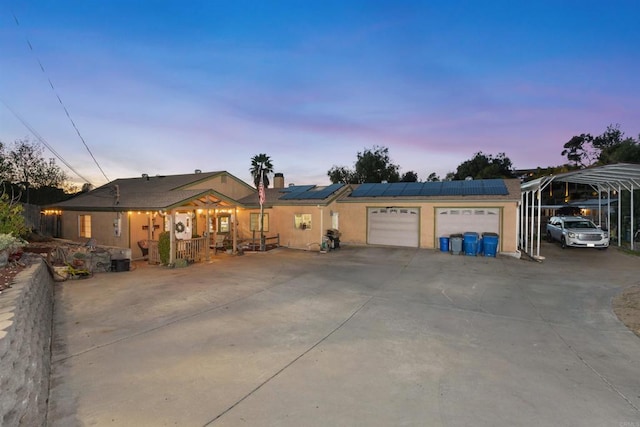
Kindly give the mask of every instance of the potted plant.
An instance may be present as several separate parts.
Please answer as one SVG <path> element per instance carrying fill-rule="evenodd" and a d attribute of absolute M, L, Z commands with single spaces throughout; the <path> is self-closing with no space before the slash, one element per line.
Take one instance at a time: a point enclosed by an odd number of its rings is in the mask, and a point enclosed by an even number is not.
<path fill-rule="evenodd" d="M 72 264 L 76 267 L 82 267 L 85 265 L 85 261 L 87 257 L 86 253 L 82 252 L 74 252 L 73 257 Z"/>
<path fill-rule="evenodd" d="M 232 254 L 233 252 L 233 244 L 232 240 L 228 239 L 227 238 L 224 242 L 224 246 L 227 254 Z"/>

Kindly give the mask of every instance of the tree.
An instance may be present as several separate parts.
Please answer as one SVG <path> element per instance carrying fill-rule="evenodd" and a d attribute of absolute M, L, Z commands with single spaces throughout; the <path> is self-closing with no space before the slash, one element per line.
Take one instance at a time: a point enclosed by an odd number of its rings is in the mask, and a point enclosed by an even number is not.
<path fill-rule="evenodd" d="M 578 136 L 574 136 L 567 142 L 563 146 L 564 150 L 560 154 L 566 156 L 569 162 L 573 162 L 576 167 L 584 167 L 585 165 L 590 163 L 593 156 L 593 151 L 590 147 L 594 139 L 592 135 L 584 133 Z"/>
<path fill-rule="evenodd" d="M 440 181 L 440 177 L 434 172 L 430 173 L 427 179 L 427 182 L 436 182 Z"/>
<path fill-rule="evenodd" d="M 260 189 L 261 182 L 265 189 L 269 186 L 269 180 L 268 175 L 273 172 L 273 166 L 270 157 L 263 153 L 261 153 L 252 157 L 250 171 L 253 177 L 256 188 Z M 263 251 L 266 249 L 264 233 L 264 214 L 263 199 L 260 197 L 260 213 L 259 218 L 260 244 L 260 250 Z"/>
<path fill-rule="evenodd" d="M 510 178 L 514 178 L 512 163 L 510 159 L 504 153 L 500 153 L 496 156 L 491 155 L 487 155 L 481 152 L 477 152 L 472 159 L 466 161 L 459 165 L 455 174 L 454 178 L 458 180 L 466 179 L 468 177 L 475 179 Z"/>
<path fill-rule="evenodd" d="M 343 166 L 334 166 L 328 171 L 328 175 L 332 183 L 344 183 L 342 184 L 357 183 L 356 178 L 354 172 Z"/>
<path fill-rule="evenodd" d="M 399 171 L 399 166 L 391 163 L 387 147 L 374 146 L 372 149 L 365 148 L 363 152 L 358 152 L 354 171 L 342 166 L 333 166 L 327 173 L 332 183 L 351 183 L 355 184 L 360 183 L 399 182 L 400 178 Z"/>
<path fill-rule="evenodd" d="M 259 187 L 260 179 L 262 178 L 264 187 L 267 188 L 269 185 L 269 179 L 268 175 L 273 172 L 273 165 L 269 156 L 263 153 L 251 157 L 251 165 L 250 172 L 253 178 L 255 187 L 257 188 Z"/>
<path fill-rule="evenodd" d="M 400 181 L 403 182 L 418 182 L 418 176 L 416 172 L 412 171 L 407 171 L 409 172 L 404 173 L 401 178 Z"/>
<path fill-rule="evenodd" d="M 610 124 L 602 134 L 594 137 L 590 134 L 583 134 L 573 137 L 563 146 L 564 150 L 560 153 L 564 156 L 577 167 L 580 168 L 594 164 L 603 165 L 619 162 L 638 162 L 640 159 L 640 136 L 636 139 L 629 137 L 625 137 L 624 133 L 620 128 L 619 124 L 614 125 Z"/>
<path fill-rule="evenodd" d="M 12 169 L 11 164 L 8 159 L 6 153 L 6 148 L 4 143 L 0 141 L 0 181 L 4 183 L 12 181 Z"/>
<path fill-rule="evenodd" d="M 16 140 L 7 154 L 4 149 L 4 144 L 0 144 L 0 154 L 2 158 L 0 162 L 0 176 L 6 181 L 20 186 L 25 192 L 22 200 L 29 204 L 30 193 L 30 189 L 57 188 L 63 185 L 68 178 L 66 174 L 55 163 L 55 159 L 49 159 L 48 163 L 42 156 L 43 148 L 39 143 L 30 141 L 27 137 L 23 139 Z"/>
<path fill-rule="evenodd" d="M 620 143 L 620 145 L 613 151 L 607 155 L 608 159 L 611 163 L 625 162 L 640 163 L 640 142 L 628 139 Z M 637 139 L 640 141 L 640 135 Z"/>
<path fill-rule="evenodd" d="M 608 164 L 610 155 L 623 142 L 624 133 L 620 129 L 620 124 L 609 125 L 604 133 L 592 139 L 592 147 L 597 151 L 597 162 L 601 164 Z"/>

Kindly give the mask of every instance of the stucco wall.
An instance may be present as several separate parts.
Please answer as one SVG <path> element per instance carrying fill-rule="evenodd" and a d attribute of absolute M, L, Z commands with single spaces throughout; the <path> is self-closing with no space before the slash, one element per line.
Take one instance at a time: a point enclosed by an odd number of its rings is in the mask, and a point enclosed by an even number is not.
<path fill-rule="evenodd" d="M 334 205 L 325 206 L 309 205 L 307 206 L 279 206 L 264 210 L 269 216 L 269 231 L 264 233 L 268 236 L 274 236 L 280 233 L 280 244 L 291 248 L 319 250 L 322 237 L 325 233 L 327 228 L 331 228 L 331 211 Z M 239 233 L 241 237 L 251 238 L 251 233 L 249 228 L 250 213 L 259 213 L 259 210 L 248 210 L 238 212 L 238 221 Z M 294 225 L 294 216 L 297 214 L 311 214 L 311 224 L 310 228 L 304 229 L 296 229 Z"/>
<path fill-rule="evenodd" d="M 20 273 L 16 277 L 12 288 L 5 290 L 0 297 L 0 392 L 2 397 L 0 401 L 0 425 L 9 426 L 44 426 L 46 419 L 47 403 L 49 387 L 51 332 L 53 312 L 53 281 L 42 259 L 36 259 L 35 263 Z"/>
<path fill-rule="evenodd" d="M 62 234 L 65 239 L 84 243 L 89 239 L 79 236 L 79 215 L 91 215 L 92 231 L 92 236 L 99 245 L 130 248 L 129 232 L 130 233 L 128 217 L 126 213 L 120 213 L 121 232 L 119 237 L 115 235 L 113 223 L 118 217 L 117 212 L 95 212 L 73 211 L 65 211 L 62 215 Z"/>
<path fill-rule="evenodd" d="M 420 209 L 420 235 L 419 240 L 421 248 L 438 248 L 438 236 L 435 235 L 435 210 L 440 207 L 470 207 L 497 208 L 501 209 L 500 222 L 500 252 L 516 252 L 516 226 L 517 222 L 516 209 L 516 202 L 494 202 L 490 201 L 464 202 L 442 201 L 443 202 L 422 203 L 410 202 L 394 203 L 393 207 L 411 207 Z M 367 244 L 367 209 L 374 207 L 384 207 L 389 205 L 388 201 L 384 203 L 337 203 L 333 209 L 339 214 L 340 230 L 342 234 L 341 241 L 345 243 L 362 244 Z"/>
<path fill-rule="evenodd" d="M 264 211 L 269 214 L 269 229 L 268 236 L 280 234 L 282 245 L 297 248 L 311 248 L 318 249 L 318 244 L 327 228 L 332 228 L 332 218 L 337 217 L 342 243 L 346 244 L 367 245 L 367 208 L 389 206 L 389 201 L 376 203 L 360 203 L 334 202 L 326 206 L 278 206 Z M 436 236 L 435 212 L 438 207 L 469 207 L 496 208 L 500 209 L 500 231 L 499 252 L 516 252 L 517 203 L 513 201 L 485 201 L 469 202 L 446 201 L 423 203 L 414 201 L 396 202 L 392 206 L 418 208 L 420 212 L 420 219 L 419 242 L 421 248 L 438 248 L 438 236 Z M 293 222 L 294 214 L 308 213 L 312 215 L 312 228 L 305 230 L 295 229 Z M 242 211 L 238 214 L 240 234 L 250 236 L 249 227 L 249 214 L 258 210 Z"/>

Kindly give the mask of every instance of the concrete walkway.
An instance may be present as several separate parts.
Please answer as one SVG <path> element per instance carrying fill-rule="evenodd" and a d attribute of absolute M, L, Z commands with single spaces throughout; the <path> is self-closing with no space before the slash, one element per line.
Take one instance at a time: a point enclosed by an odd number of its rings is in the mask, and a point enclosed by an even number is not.
<path fill-rule="evenodd" d="M 544 264 L 504 257 L 494 258 L 455 256 L 430 250 L 346 247 L 327 254 L 279 249 L 267 253 L 239 256 L 217 255 L 212 263 L 171 270 L 140 264 L 134 272 L 102 273 L 91 279 L 57 284 L 49 425 L 54 426 L 455 426 L 640 426 L 640 340 L 619 322 L 610 308 L 610 298 L 625 287 L 640 282 L 640 259 L 616 251 L 566 250 L 544 242 Z"/>

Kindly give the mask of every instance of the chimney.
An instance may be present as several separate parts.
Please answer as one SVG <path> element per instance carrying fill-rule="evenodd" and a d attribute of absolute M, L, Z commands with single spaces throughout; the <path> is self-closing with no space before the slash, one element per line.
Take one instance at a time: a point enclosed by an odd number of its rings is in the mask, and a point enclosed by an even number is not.
<path fill-rule="evenodd" d="M 275 173 L 274 178 L 273 184 L 274 188 L 284 188 L 284 177 L 283 173 Z"/>

